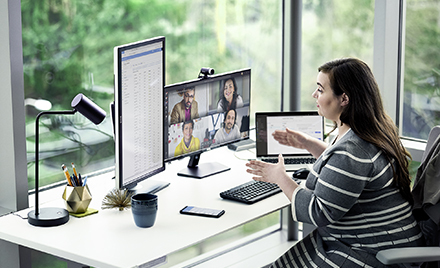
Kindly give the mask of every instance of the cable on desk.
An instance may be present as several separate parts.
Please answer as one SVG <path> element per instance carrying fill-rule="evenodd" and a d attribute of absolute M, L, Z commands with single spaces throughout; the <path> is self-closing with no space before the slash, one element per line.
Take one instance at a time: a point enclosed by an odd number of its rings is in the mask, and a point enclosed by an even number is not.
<path fill-rule="evenodd" d="M 0 215 L 0 217 L 6 216 L 11 214 L 19 217 L 25 220 L 29 219 L 27 218 L 29 217 L 23 217 L 20 215 L 15 213 L 15 211 L 13 211 Z"/>
<path fill-rule="evenodd" d="M 24 217 L 20 215 L 13 212 L 11 212 L 12 214 L 19 217 L 24 220 L 28 220 L 28 217 Z"/>
<path fill-rule="evenodd" d="M 251 159 L 246 158 L 242 158 L 238 156 L 237 155 L 237 151 L 234 151 L 234 155 L 237 159 L 246 161 L 255 160 L 256 160 L 255 158 Z M 251 150 L 255 148 L 251 148 L 246 150 L 252 152 Z M 244 151 L 240 151 L 238 152 L 242 152 Z"/>

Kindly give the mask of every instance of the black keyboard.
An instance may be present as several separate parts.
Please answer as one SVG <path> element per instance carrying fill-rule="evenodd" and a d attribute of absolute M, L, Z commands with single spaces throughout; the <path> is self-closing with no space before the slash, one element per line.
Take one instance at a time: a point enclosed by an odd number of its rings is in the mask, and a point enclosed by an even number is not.
<path fill-rule="evenodd" d="M 317 160 L 314 158 L 284 158 L 284 164 L 288 165 L 289 164 L 312 164 Z M 278 158 L 263 158 L 262 161 L 270 163 L 278 163 Z"/>
<path fill-rule="evenodd" d="M 278 193 L 282 191 L 276 184 L 266 182 L 256 181 L 250 181 L 245 183 L 225 191 L 220 193 L 220 196 L 225 199 L 228 199 L 241 202 L 248 204 L 252 204 L 266 198 Z"/>

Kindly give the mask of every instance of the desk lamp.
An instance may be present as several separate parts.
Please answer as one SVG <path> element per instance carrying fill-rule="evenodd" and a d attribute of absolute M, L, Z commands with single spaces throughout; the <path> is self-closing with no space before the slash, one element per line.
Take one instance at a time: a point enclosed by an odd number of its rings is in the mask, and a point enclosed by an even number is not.
<path fill-rule="evenodd" d="M 96 125 L 100 124 L 106 116 L 106 112 L 85 96 L 80 93 L 71 101 L 71 107 L 74 109 L 70 111 L 44 111 L 39 113 L 36 118 L 35 145 L 35 210 L 28 213 L 28 223 L 35 226 L 45 227 L 58 226 L 68 222 L 69 218 L 69 214 L 66 209 L 58 208 L 43 208 L 39 209 L 39 203 L 38 199 L 39 193 L 38 191 L 39 187 L 39 135 L 39 119 L 42 115 L 49 114 L 74 114 L 79 112 L 86 117 Z"/>

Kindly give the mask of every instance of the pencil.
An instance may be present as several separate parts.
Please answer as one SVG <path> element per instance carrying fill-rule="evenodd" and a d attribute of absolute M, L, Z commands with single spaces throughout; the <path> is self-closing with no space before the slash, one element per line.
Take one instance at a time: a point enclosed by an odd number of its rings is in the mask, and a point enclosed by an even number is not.
<path fill-rule="evenodd" d="M 78 176 L 74 163 L 73 162 L 71 163 L 73 170 L 73 171 L 75 175 L 77 179 L 78 177 Z"/>
<path fill-rule="evenodd" d="M 62 165 L 62 170 L 63 170 L 69 185 L 72 186 L 73 186 L 71 181 L 69 173 L 66 166 L 63 164 Z"/>

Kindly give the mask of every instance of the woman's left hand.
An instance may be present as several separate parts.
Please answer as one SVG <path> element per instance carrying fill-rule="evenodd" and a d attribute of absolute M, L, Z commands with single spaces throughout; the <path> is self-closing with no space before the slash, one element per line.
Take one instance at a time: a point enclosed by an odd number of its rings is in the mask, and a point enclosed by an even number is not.
<path fill-rule="evenodd" d="M 277 184 L 282 190 L 289 200 L 292 201 L 292 197 L 294 190 L 299 186 L 296 182 L 290 178 L 290 176 L 286 173 L 284 163 L 284 159 L 281 154 L 278 157 L 278 163 L 274 164 L 253 160 L 246 164 L 250 169 L 245 170 L 249 173 L 255 175 L 253 179 L 257 181 L 262 181 Z"/>

